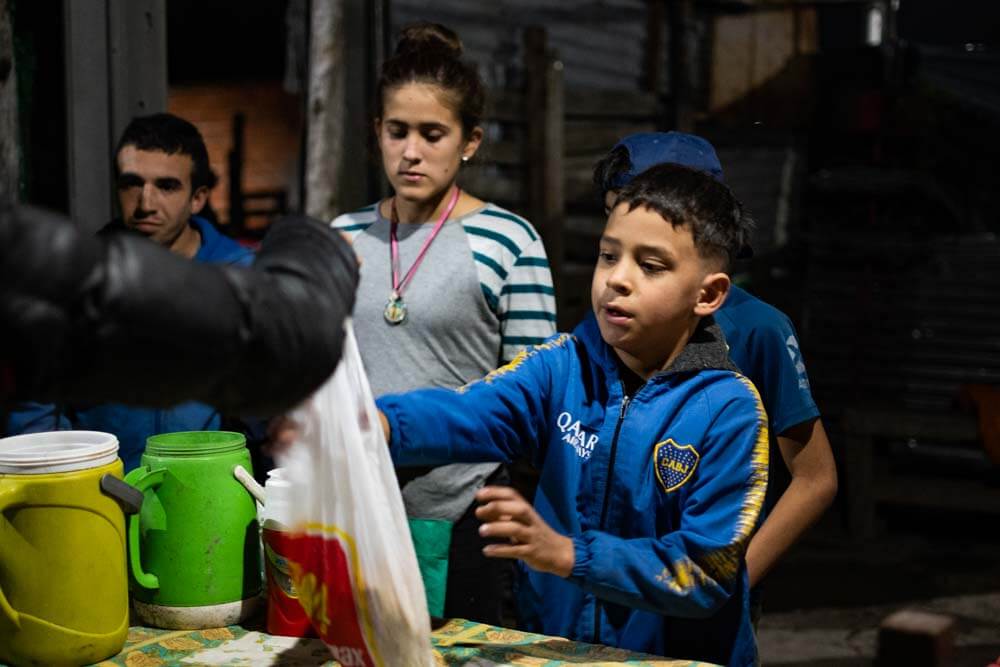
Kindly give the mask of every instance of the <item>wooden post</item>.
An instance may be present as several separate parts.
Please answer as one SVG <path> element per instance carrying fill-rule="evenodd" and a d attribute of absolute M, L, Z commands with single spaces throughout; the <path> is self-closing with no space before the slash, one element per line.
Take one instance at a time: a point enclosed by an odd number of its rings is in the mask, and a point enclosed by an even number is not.
<path fill-rule="evenodd" d="M 108 60 L 109 24 L 107 4 L 102 0 L 63 0 L 65 52 L 68 190 L 70 218 L 84 231 L 95 232 L 111 219 L 113 194 L 112 179 L 113 166 L 111 155 L 116 137 L 110 136 L 111 99 Z"/>
<path fill-rule="evenodd" d="M 85 230 L 96 231 L 112 217 L 114 193 L 112 184 L 114 146 L 123 129 L 134 116 L 166 111 L 167 98 L 166 71 L 166 0 L 63 0 L 65 55 L 69 213 L 74 222 Z"/>
<path fill-rule="evenodd" d="M 544 213 L 544 166 L 546 158 L 545 131 L 546 78 L 545 74 L 547 67 L 547 40 L 545 28 L 536 26 L 530 26 L 525 29 L 524 40 L 525 76 L 524 115 L 526 123 L 525 134 L 525 164 L 527 215 L 533 224 L 541 226 Z"/>
<path fill-rule="evenodd" d="M 231 148 L 227 155 L 228 179 L 228 200 L 229 204 L 228 217 L 228 222 L 231 230 L 242 236 L 246 230 L 246 226 L 243 185 L 243 168 L 245 157 L 245 128 L 246 118 L 244 113 L 238 111 L 232 118 Z"/>
<path fill-rule="evenodd" d="M 564 103 L 563 64 L 548 50 L 545 28 L 532 26 L 525 30 L 525 69 L 527 76 L 525 96 L 526 138 L 526 186 L 529 219 L 539 232 L 544 241 L 558 300 L 561 293 L 563 257 L 564 253 L 563 228 L 565 216 L 564 131 Z"/>
<path fill-rule="evenodd" d="M 671 37 L 670 41 L 671 93 L 674 115 L 674 129 L 685 132 L 694 132 L 694 112 L 693 87 L 690 74 L 691 70 L 690 57 L 690 26 L 693 20 L 694 12 L 692 0 L 670 0 L 670 25 Z"/>
<path fill-rule="evenodd" d="M 540 232 L 544 238 L 557 298 L 566 290 L 563 278 L 564 246 L 563 231 L 565 218 L 564 117 L 563 63 L 553 57 L 547 63 L 546 74 L 546 89 L 545 140 L 546 158 L 544 169 L 543 212 Z"/>
<path fill-rule="evenodd" d="M 108 66 L 110 93 L 110 152 L 132 118 L 167 111 L 167 70 L 166 0 L 107 0 L 108 34 Z"/>
<path fill-rule="evenodd" d="M 9 0 L 0 0 L 0 211 L 16 203 L 18 198 L 18 188 L 19 178 L 17 104 L 15 67 L 10 8 Z"/>
<path fill-rule="evenodd" d="M 321 220 L 331 220 L 339 210 L 338 193 L 338 177 L 343 157 L 344 91 L 345 82 L 344 61 L 343 0 L 312 0 L 309 30 L 310 37 L 307 118 L 306 167 L 306 213 Z"/>
<path fill-rule="evenodd" d="M 645 63 L 644 82 L 644 88 L 658 97 L 663 93 L 663 74 L 666 62 L 665 45 L 665 28 L 667 12 L 666 0 L 647 0 L 646 40 L 644 58 Z"/>

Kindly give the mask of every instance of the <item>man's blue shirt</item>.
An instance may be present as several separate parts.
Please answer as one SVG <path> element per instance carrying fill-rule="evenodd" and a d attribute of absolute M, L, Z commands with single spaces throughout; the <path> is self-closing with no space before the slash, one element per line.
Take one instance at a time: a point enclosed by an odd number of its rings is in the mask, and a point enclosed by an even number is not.
<path fill-rule="evenodd" d="M 201 245 L 193 259 L 200 262 L 247 266 L 253 262 L 254 255 L 253 251 L 221 233 L 216 227 L 207 220 L 198 216 L 192 216 L 190 224 L 197 229 L 201 237 Z"/>

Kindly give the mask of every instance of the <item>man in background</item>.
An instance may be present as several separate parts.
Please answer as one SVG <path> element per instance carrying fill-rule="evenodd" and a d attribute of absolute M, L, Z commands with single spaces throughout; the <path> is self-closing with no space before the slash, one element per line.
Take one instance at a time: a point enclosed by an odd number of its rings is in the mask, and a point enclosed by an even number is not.
<path fill-rule="evenodd" d="M 100 233 L 111 233 L 127 229 L 136 231 L 181 256 L 205 262 L 245 265 L 252 263 L 252 252 L 219 232 L 207 218 L 200 215 L 206 209 L 211 189 L 215 186 L 217 178 L 210 168 L 207 149 L 199 132 L 190 122 L 171 114 L 162 113 L 134 119 L 126 128 L 116 149 L 116 182 L 121 218 L 107 225 Z"/>

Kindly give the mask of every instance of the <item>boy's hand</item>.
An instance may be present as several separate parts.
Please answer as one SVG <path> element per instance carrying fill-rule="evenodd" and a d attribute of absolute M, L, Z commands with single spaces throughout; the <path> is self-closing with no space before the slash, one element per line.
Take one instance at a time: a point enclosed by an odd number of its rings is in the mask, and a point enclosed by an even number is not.
<path fill-rule="evenodd" d="M 269 420 L 267 429 L 269 440 L 268 444 L 263 447 L 265 453 L 272 457 L 291 446 L 300 434 L 300 426 L 288 415 L 280 415 Z M 388 420 L 379 409 L 378 413 L 380 426 L 387 442 L 390 440 L 391 430 Z"/>
<path fill-rule="evenodd" d="M 269 421 L 267 429 L 269 440 L 267 444 L 263 447 L 264 453 L 271 457 L 275 457 L 292 445 L 299 435 L 299 424 L 293 420 L 290 416 L 284 414 L 274 417 Z"/>
<path fill-rule="evenodd" d="M 567 577 L 571 574 L 575 559 L 572 540 L 556 532 L 546 524 L 529 503 L 514 488 L 502 486 L 487 486 L 476 493 L 476 501 L 482 504 L 476 511 L 476 515 L 483 523 L 478 531 L 482 537 L 508 539 L 510 544 L 492 544 L 485 547 L 482 552 L 489 557 L 522 559 L 531 569 Z"/>
<path fill-rule="evenodd" d="M 379 420 L 386 442 L 389 443 L 391 439 L 391 427 L 384 413 L 380 410 L 377 410 L 378 414 Z"/>

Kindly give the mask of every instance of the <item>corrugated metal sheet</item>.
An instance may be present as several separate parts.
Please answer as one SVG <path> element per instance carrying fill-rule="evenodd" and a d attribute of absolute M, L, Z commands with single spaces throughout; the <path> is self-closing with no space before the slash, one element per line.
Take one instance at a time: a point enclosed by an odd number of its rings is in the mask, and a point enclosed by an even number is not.
<path fill-rule="evenodd" d="M 1000 54 L 983 50 L 980 45 L 968 44 L 964 50 L 929 47 L 923 47 L 919 49 L 921 57 L 921 76 L 928 85 L 951 94 L 958 101 L 963 104 L 985 110 L 996 115 L 1000 115 Z"/>
<path fill-rule="evenodd" d="M 1000 384 L 1000 240 L 989 234 L 908 238 L 906 234 L 873 234 L 847 228 L 838 233 L 834 230 L 811 238 L 806 319 L 803 327 L 804 347 L 817 399 L 833 412 L 850 405 L 890 405 L 920 412 L 945 413 L 953 409 L 962 385 L 971 383 Z"/>
<path fill-rule="evenodd" d="M 547 29 L 550 47 L 556 50 L 564 64 L 564 76 L 567 87 L 592 88 L 608 90 L 639 90 L 643 67 L 647 9 L 644 0 L 606 0 L 598 2 L 575 0 L 497 0 L 493 2 L 469 2 L 461 0 L 434 0 L 427 2 L 412 0 L 393 0 L 390 12 L 393 34 L 406 24 L 423 20 L 442 23 L 459 33 L 464 43 L 467 57 L 479 64 L 481 73 L 491 90 L 519 84 L 523 28 L 530 26 L 543 26 Z"/>
<path fill-rule="evenodd" d="M 726 183 L 756 222 L 757 227 L 752 242 L 756 256 L 762 256 L 782 246 L 787 240 L 789 227 L 793 220 L 798 178 L 801 170 L 799 153 L 792 146 L 751 146 L 720 143 L 716 145 L 718 156 L 723 167 Z"/>

